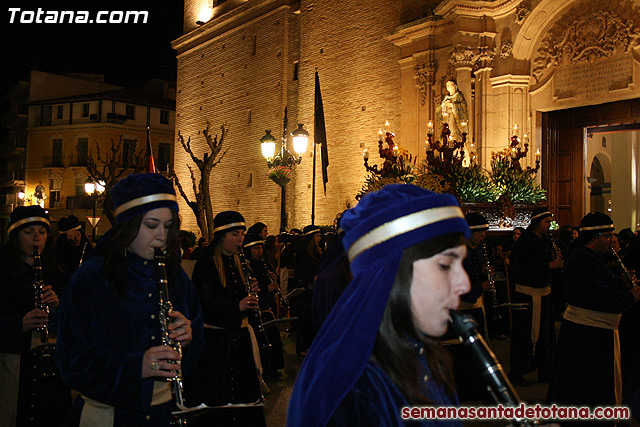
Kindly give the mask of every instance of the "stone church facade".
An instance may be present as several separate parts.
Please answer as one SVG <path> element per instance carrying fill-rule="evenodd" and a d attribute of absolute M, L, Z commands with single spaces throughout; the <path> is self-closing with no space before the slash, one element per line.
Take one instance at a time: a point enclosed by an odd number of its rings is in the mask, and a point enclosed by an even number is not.
<path fill-rule="evenodd" d="M 231 128 L 224 146 L 228 151 L 211 176 L 214 212 L 230 209 L 241 211 L 249 222 L 265 221 L 273 233 L 279 228 L 281 189 L 267 178 L 268 167 L 261 154 L 259 140 L 269 128 L 276 137 L 282 135 L 285 106 L 288 112 L 288 132 L 294 131 L 296 123 L 303 123 L 311 135 L 308 147 L 287 188 L 288 228 L 305 226 L 311 222 L 314 100 L 314 71 L 318 69 L 323 97 L 330 164 L 326 196 L 322 192 L 322 175 L 318 161 L 316 184 L 315 224 L 331 224 L 337 213 L 352 205 L 366 175 L 361 159 L 364 147 L 377 159 L 377 131 L 388 120 L 397 142 L 422 162 L 428 122 L 435 119 L 435 111 L 446 93 L 445 82 L 452 77 L 467 100 L 469 115 L 469 137 L 483 166 L 488 167 L 492 152 L 505 149 L 515 124 L 530 140 L 529 154 L 523 164 L 533 166 L 538 148 L 543 158 L 539 180 L 548 193 L 548 202 L 561 224 L 576 224 L 589 208 L 590 165 L 597 152 L 588 152 L 586 138 L 603 130 L 631 130 L 627 159 L 619 156 L 611 170 L 627 170 L 636 183 L 639 140 L 634 123 L 640 120 L 640 103 L 638 41 L 640 34 L 640 2 L 628 0 L 504 0 L 486 1 L 346 0 L 342 1 L 236 0 L 185 0 L 184 35 L 173 42 L 178 58 L 176 132 L 190 138 L 197 155 L 206 149 L 202 132 L 208 119 L 216 129 L 223 121 Z M 176 143 L 175 168 L 183 183 L 189 180 L 190 157 Z M 638 206 L 636 187 L 628 188 L 625 209 L 634 213 L 624 221 L 635 226 Z M 184 202 L 181 207 L 185 227 L 196 230 L 195 219 Z"/>

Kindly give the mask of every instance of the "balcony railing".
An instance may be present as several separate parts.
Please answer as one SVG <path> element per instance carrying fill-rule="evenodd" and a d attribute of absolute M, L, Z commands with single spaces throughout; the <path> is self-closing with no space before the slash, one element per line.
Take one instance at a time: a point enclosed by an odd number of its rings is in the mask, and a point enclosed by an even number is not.
<path fill-rule="evenodd" d="M 43 156 L 42 165 L 42 167 L 65 167 L 64 163 L 63 158 L 62 156 Z"/>
<path fill-rule="evenodd" d="M 87 155 L 69 155 L 68 158 L 68 165 L 71 167 L 86 167 L 88 163 L 88 159 Z"/>

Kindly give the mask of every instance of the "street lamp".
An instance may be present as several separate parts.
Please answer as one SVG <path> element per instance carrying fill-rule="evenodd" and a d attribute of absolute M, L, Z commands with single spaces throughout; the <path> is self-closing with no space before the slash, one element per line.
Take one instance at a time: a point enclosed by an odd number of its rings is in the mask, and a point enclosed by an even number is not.
<path fill-rule="evenodd" d="M 266 134 L 260 139 L 262 153 L 267 162 L 268 167 L 272 169 L 268 177 L 281 187 L 281 215 L 280 232 L 286 231 L 287 225 L 286 202 L 286 186 L 290 179 L 291 168 L 296 164 L 300 164 L 303 154 L 306 152 L 309 133 L 303 128 L 304 124 L 298 124 L 298 128 L 291 134 L 293 142 L 293 148 L 295 155 L 291 154 L 287 148 L 287 108 L 285 108 L 284 118 L 283 133 L 281 140 L 281 148 L 279 153 L 275 156 L 276 142 L 276 138 L 272 135 L 270 130 L 266 130 Z"/>
<path fill-rule="evenodd" d="M 86 194 L 90 196 L 93 200 L 93 211 L 92 218 L 96 218 L 96 213 L 97 199 L 104 191 L 106 185 L 104 181 L 93 182 L 89 180 L 85 184 L 85 190 Z M 96 227 L 97 223 L 95 224 L 92 223 L 92 239 L 95 244 L 96 237 Z"/>

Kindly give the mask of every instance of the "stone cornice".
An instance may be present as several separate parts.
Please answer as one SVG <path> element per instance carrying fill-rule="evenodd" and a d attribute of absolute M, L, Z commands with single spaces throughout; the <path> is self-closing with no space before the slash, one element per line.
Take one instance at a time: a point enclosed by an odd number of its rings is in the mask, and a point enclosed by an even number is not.
<path fill-rule="evenodd" d="M 417 40 L 444 32 L 449 29 L 454 27 L 454 23 L 443 19 L 437 20 L 433 20 L 433 18 L 426 18 L 425 20 L 421 20 L 398 28 L 396 32 L 386 37 L 386 39 L 395 45 L 401 47 L 412 44 Z"/>
<path fill-rule="evenodd" d="M 258 2 L 243 0 L 238 0 L 239 5 L 226 13 L 212 19 L 185 34 L 172 42 L 172 48 L 178 51 L 178 57 L 193 48 L 228 32 L 232 30 L 241 28 L 257 19 L 281 9 L 290 9 L 293 11 L 299 10 L 299 1 L 289 0 L 265 0 Z"/>
<path fill-rule="evenodd" d="M 504 86 L 529 86 L 531 80 L 531 76 L 527 75 L 504 74 L 504 75 L 489 77 L 493 88 Z"/>
<path fill-rule="evenodd" d="M 471 0 L 448 0 L 443 2 L 434 9 L 435 14 L 448 18 L 452 15 L 458 15 L 482 17 L 486 15 L 495 18 L 499 18 L 514 12 L 522 0 L 479 1 Z"/>

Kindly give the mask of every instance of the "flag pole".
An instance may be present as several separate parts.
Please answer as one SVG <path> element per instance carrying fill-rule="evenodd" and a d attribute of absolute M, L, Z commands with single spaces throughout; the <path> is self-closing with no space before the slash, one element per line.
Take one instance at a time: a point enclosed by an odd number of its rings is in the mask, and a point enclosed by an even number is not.
<path fill-rule="evenodd" d="M 315 225 L 314 220 L 315 222 L 315 199 L 316 177 L 316 144 L 314 139 L 313 146 L 313 161 L 312 184 L 312 200 L 311 221 L 311 225 Z"/>

